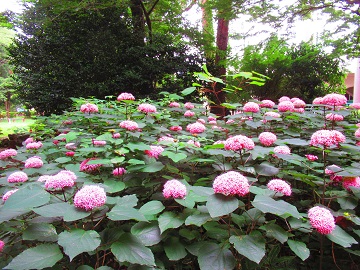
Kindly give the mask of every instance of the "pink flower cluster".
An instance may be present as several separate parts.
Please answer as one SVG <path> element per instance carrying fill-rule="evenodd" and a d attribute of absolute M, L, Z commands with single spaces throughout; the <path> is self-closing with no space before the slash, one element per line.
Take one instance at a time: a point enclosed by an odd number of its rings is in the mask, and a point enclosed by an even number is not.
<path fill-rule="evenodd" d="M 29 143 L 34 142 L 34 139 L 31 137 L 30 137 L 28 138 L 24 141 L 25 146 L 26 145 Z"/>
<path fill-rule="evenodd" d="M 317 97 L 313 100 L 312 104 L 317 105 L 321 105 L 322 103 L 322 97 Z"/>
<path fill-rule="evenodd" d="M 113 133 L 112 136 L 112 138 L 117 139 L 121 137 L 120 133 Z"/>
<path fill-rule="evenodd" d="M 231 137 L 226 140 L 224 145 L 224 149 L 227 150 L 231 150 L 236 151 L 244 149 L 248 150 L 252 150 L 255 146 L 254 142 L 249 138 L 245 136 L 241 135 L 238 135 Z"/>
<path fill-rule="evenodd" d="M 169 107 L 175 108 L 179 108 L 180 106 L 181 105 L 177 102 L 171 102 L 169 105 Z"/>
<path fill-rule="evenodd" d="M 140 104 L 138 107 L 138 111 L 145 113 L 155 113 L 157 111 L 155 106 L 150 104 L 142 103 L 144 104 Z"/>
<path fill-rule="evenodd" d="M 97 105 L 89 103 L 88 103 L 81 105 L 80 110 L 81 112 L 86 113 L 96 113 L 98 112 L 98 108 Z"/>
<path fill-rule="evenodd" d="M 359 110 L 360 108 L 360 103 L 353 103 L 348 106 L 352 109 L 356 109 Z"/>
<path fill-rule="evenodd" d="M 231 195 L 231 196 L 235 195 L 244 196 L 249 193 L 250 186 L 248 181 L 246 177 L 239 173 L 234 171 L 230 171 L 225 173 L 224 173 L 216 177 L 213 183 L 213 189 L 215 193 L 219 193 L 224 195 L 227 196 Z"/>
<path fill-rule="evenodd" d="M 69 157 L 73 157 L 75 154 L 76 153 L 72 151 L 68 151 L 68 153 L 67 151 L 65 155 Z"/>
<path fill-rule="evenodd" d="M 159 138 L 158 141 L 159 142 L 175 142 L 175 139 L 173 137 L 169 136 L 163 136 Z"/>
<path fill-rule="evenodd" d="M 277 191 L 275 192 L 280 192 L 285 195 L 288 196 L 290 196 L 292 192 L 291 187 L 290 185 L 283 180 L 281 179 L 273 179 L 268 182 L 267 187 L 270 190 Z"/>
<path fill-rule="evenodd" d="M 265 146 L 270 146 L 277 140 L 277 136 L 274 133 L 270 132 L 262 132 L 259 136 L 259 138 L 258 136 L 260 142 Z"/>
<path fill-rule="evenodd" d="M 116 176 L 120 176 L 125 174 L 126 172 L 125 168 L 121 167 L 117 167 L 119 168 L 115 168 L 113 171 L 113 175 Z"/>
<path fill-rule="evenodd" d="M 332 94 L 328 94 L 324 96 L 321 100 L 321 104 L 325 105 L 338 106 L 342 106 L 346 104 L 347 103 L 347 99 L 344 95 L 333 93 Z"/>
<path fill-rule="evenodd" d="M 185 108 L 189 110 L 193 109 L 194 107 L 194 105 L 190 102 L 186 102 L 184 105 Z"/>
<path fill-rule="evenodd" d="M 4 160 L 13 156 L 16 156 L 17 155 L 17 151 L 14 149 L 7 149 L 0 152 L 0 160 Z"/>
<path fill-rule="evenodd" d="M 163 191 L 163 196 L 166 198 L 182 199 L 186 196 L 187 190 L 186 191 L 186 186 L 178 180 L 174 179 L 170 180 L 169 180 L 164 184 Z"/>
<path fill-rule="evenodd" d="M 276 153 L 272 156 L 277 157 L 276 154 L 280 154 L 287 155 L 291 154 L 291 149 L 287 146 L 278 146 L 274 147 L 274 153 Z"/>
<path fill-rule="evenodd" d="M 0 252 L 2 252 L 4 248 L 5 244 L 5 242 L 1 240 L 0 241 Z"/>
<path fill-rule="evenodd" d="M 95 185 L 85 185 L 75 194 L 74 199 L 74 203 L 75 207 L 84 209 L 87 211 L 93 210 L 94 208 L 99 207 L 105 204 L 106 202 L 106 194 L 104 190 L 104 189 L 99 186 Z"/>
<path fill-rule="evenodd" d="M 314 155 L 308 154 L 305 155 L 305 156 L 309 161 L 313 161 L 318 160 L 318 157 Z"/>
<path fill-rule="evenodd" d="M 65 146 L 66 149 L 69 150 L 76 150 L 77 148 L 76 144 L 74 143 L 67 143 Z"/>
<path fill-rule="evenodd" d="M 125 120 L 121 122 L 120 122 L 119 126 L 122 128 L 124 128 L 130 131 L 133 131 L 138 129 L 138 124 L 136 122 L 129 120 Z"/>
<path fill-rule="evenodd" d="M 355 136 L 355 137 L 359 138 L 360 136 L 360 128 L 356 130 L 354 134 Z"/>
<path fill-rule="evenodd" d="M 135 100 L 135 97 L 130 93 L 123 92 L 125 93 L 121 93 L 117 98 L 118 101 L 127 100 Z"/>
<path fill-rule="evenodd" d="M 195 115 L 195 113 L 189 110 L 188 110 L 184 113 L 184 117 L 191 117 Z"/>
<path fill-rule="evenodd" d="M 291 99 L 290 98 L 286 96 L 283 96 L 279 98 L 278 102 L 280 103 L 284 101 L 291 101 Z"/>
<path fill-rule="evenodd" d="M 298 98 L 295 99 L 290 101 L 292 101 L 293 102 L 294 108 L 304 108 L 306 105 L 306 103 L 302 100 Z"/>
<path fill-rule="evenodd" d="M 187 143 L 188 144 L 192 145 L 196 147 L 201 147 L 201 146 L 200 142 L 192 140 L 188 140 Z"/>
<path fill-rule="evenodd" d="M 43 162 L 40 157 L 36 156 L 29 158 L 25 161 L 25 168 L 41 168 L 43 166 Z"/>
<path fill-rule="evenodd" d="M 258 104 L 254 102 L 247 102 L 243 107 L 243 111 L 245 112 L 249 112 L 256 113 L 260 111 L 260 108 Z"/>
<path fill-rule="evenodd" d="M 348 190 L 350 191 L 350 187 L 360 188 L 360 177 L 343 177 L 343 187 Z"/>
<path fill-rule="evenodd" d="M 26 149 L 38 149 L 42 147 L 44 145 L 40 142 L 38 142 L 34 141 L 34 142 L 27 143 L 26 145 Z"/>
<path fill-rule="evenodd" d="M 18 172 L 15 172 L 9 175 L 7 181 L 10 183 L 17 183 L 24 182 L 28 180 L 28 178 L 27 174 L 21 171 L 16 171 Z"/>
<path fill-rule="evenodd" d="M 182 127 L 180 126 L 172 126 L 171 125 L 170 130 L 174 131 L 178 132 L 176 131 L 181 131 L 182 129 Z"/>
<path fill-rule="evenodd" d="M 343 116 L 339 114 L 338 114 L 331 113 L 327 114 L 325 118 L 327 119 L 325 120 L 334 121 L 343 121 L 344 117 Z"/>
<path fill-rule="evenodd" d="M 267 116 L 275 118 L 280 118 L 281 116 L 279 113 L 275 112 L 267 112 L 263 115 L 266 116 Z"/>
<path fill-rule="evenodd" d="M 57 190 L 67 188 L 67 187 L 71 187 L 75 185 L 75 181 L 78 177 L 72 171 L 64 170 L 63 170 L 61 171 L 55 175 L 49 176 L 51 175 L 47 175 L 45 179 L 45 189 L 53 189 Z"/>
<path fill-rule="evenodd" d="M 4 202 L 13 194 L 17 191 L 19 190 L 17 189 L 12 189 L 14 190 L 10 190 L 5 193 L 2 197 L 3 202 Z"/>
<path fill-rule="evenodd" d="M 97 171 L 102 165 L 103 164 L 87 164 L 88 162 L 92 160 L 96 160 L 96 158 L 89 158 L 81 162 L 80 167 L 80 171 L 88 172 L 89 173 L 93 173 Z"/>
<path fill-rule="evenodd" d="M 290 101 L 283 101 L 278 104 L 278 108 L 279 112 L 293 111 L 295 107 L 294 108 L 294 104 Z"/>
<path fill-rule="evenodd" d="M 335 145 L 333 146 L 338 146 L 340 143 L 345 142 L 346 138 L 342 133 L 336 130 L 319 130 L 312 134 L 310 142 L 311 147 L 312 146 L 318 146 L 329 147 Z"/>
<path fill-rule="evenodd" d="M 196 133 L 201 133 L 205 131 L 206 129 L 205 125 L 203 125 L 203 124 L 199 122 L 194 122 L 196 123 L 189 124 L 187 125 L 186 130 L 193 134 Z"/>
<path fill-rule="evenodd" d="M 317 206 L 311 208 L 308 212 L 308 216 L 311 226 L 317 230 L 320 234 L 330 234 L 335 228 L 335 221 L 333 216 L 329 210 L 323 207 Z"/>
<path fill-rule="evenodd" d="M 276 104 L 272 101 L 270 100 L 262 100 L 260 104 L 258 105 L 262 108 L 273 108 L 275 105 Z"/>
<path fill-rule="evenodd" d="M 106 145 L 107 142 L 102 140 L 94 140 L 92 141 L 94 146 L 102 146 Z"/>
<path fill-rule="evenodd" d="M 147 156 L 152 157 L 156 159 L 158 159 L 158 158 L 164 150 L 164 148 L 160 146 L 150 146 L 151 149 L 150 150 L 146 150 L 144 151 Z"/>

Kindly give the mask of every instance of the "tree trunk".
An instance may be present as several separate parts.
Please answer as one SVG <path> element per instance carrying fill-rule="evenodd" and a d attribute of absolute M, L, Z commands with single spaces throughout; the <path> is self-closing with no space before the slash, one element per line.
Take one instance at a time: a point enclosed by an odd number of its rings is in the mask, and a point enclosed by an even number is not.
<path fill-rule="evenodd" d="M 132 18 L 134 30 L 134 33 L 136 37 L 138 47 L 139 46 L 144 46 L 145 44 L 145 23 L 143 10 L 142 5 L 142 0 L 131 0 L 130 4 L 130 8 L 132 13 Z"/>

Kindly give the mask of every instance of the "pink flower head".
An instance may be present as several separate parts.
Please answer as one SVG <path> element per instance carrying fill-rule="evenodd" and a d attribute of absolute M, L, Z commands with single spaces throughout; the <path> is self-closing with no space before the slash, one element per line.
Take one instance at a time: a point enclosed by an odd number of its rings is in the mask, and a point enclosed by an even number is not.
<path fill-rule="evenodd" d="M 169 105 L 169 107 L 175 108 L 179 108 L 180 106 L 181 105 L 177 102 L 171 102 Z"/>
<path fill-rule="evenodd" d="M 17 155 L 17 151 L 14 149 L 7 149 L 0 152 L 0 160 L 4 160 L 13 156 L 16 156 Z"/>
<path fill-rule="evenodd" d="M 216 141 L 212 144 L 214 145 L 221 144 L 225 144 L 225 141 L 223 140 L 220 140 Z"/>
<path fill-rule="evenodd" d="M 5 244 L 5 242 L 1 240 L 0 241 L 0 252 L 2 252 L 4 248 Z"/>
<path fill-rule="evenodd" d="M 337 106 L 341 106 L 346 104 L 347 103 L 347 99 L 344 95 L 333 93 L 332 94 L 328 94 L 323 97 L 322 100 L 322 104 L 326 105 Z"/>
<path fill-rule="evenodd" d="M 170 180 L 169 180 L 164 184 L 163 191 L 163 196 L 166 198 L 182 199 L 186 196 L 187 190 L 186 191 L 186 186 L 178 180 L 174 179 Z"/>
<path fill-rule="evenodd" d="M 339 143 L 345 142 L 346 138 L 345 137 L 341 132 L 334 130 L 320 130 L 318 131 L 317 131 L 311 136 L 310 145 L 314 146 L 318 146 L 329 147 L 334 145 L 338 147 Z"/>
<path fill-rule="evenodd" d="M 34 139 L 31 137 L 30 137 L 28 138 L 24 141 L 25 146 L 26 145 L 29 143 L 34 142 Z"/>
<path fill-rule="evenodd" d="M 24 182 L 28 180 L 28 178 L 27 174 L 21 171 L 16 171 L 18 172 L 15 172 L 9 175 L 7 181 L 10 183 L 17 183 Z"/>
<path fill-rule="evenodd" d="M 186 130 L 193 134 L 196 133 L 201 133 L 205 131 L 206 129 L 205 125 L 201 124 L 203 123 L 196 122 L 195 123 L 189 124 L 187 125 Z"/>
<path fill-rule="evenodd" d="M 277 154 L 290 155 L 291 153 L 291 149 L 287 146 L 277 146 L 274 148 L 274 152 L 275 154 L 273 154 L 274 157 L 278 157 L 277 156 L 276 154 Z"/>
<path fill-rule="evenodd" d="M 112 136 L 112 138 L 116 139 L 120 138 L 120 133 L 113 133 Z"/>
<path fill-rule="evenodd" d="M 191 117 L 195 115 L 195 113 L 189 110 L 188 110 L 184 113 L 184 117 Z"/>
<path fill-rule="evenodd" d="M 317 97 L 313 100 L 312 104 L 316 105 L 320 105 L 323 104 L 322 101 L 323 98 L 321 97 Z"/>
<path fill-rule="evenodd" d="M 283 112 L 290 111 L 294 110 L 294 104 L 290 101 L 283 101 L 278 104 L 278 108 L 279 112 Z"/>
<path fill-rule="evenodd" d="M 38 149 L 42 147 L 44 145 L 40 142 L 31 142 L 27 144 L 26 145 L 26 149 Z"/>
<path fill-rule="evenodd" d="M 279 98 L 278 102 L 280 103 L 284 101 L 291 101 L 291 99 L 290 98 L 286 96 L 281 96 L 283 97 Z"/>
<path fill-rule="evenodd" d="M 169 142 L 175 142 L 175 139 L 170 136 L 163 136 L 159 138 L 158 141 L 159 142 L 164 142 L 162 141 Z"/>
<path fill-rule="evenodd" d="M 316 206 L 311 208 L 308 212 L 308 216 L 311 226 L 315 228 L 320 234 L 330 234 L 335 228 L 335 220 L 333 216 L 329 210 L 325 208 L 318 206 Z"/>
<path fill-rule="evenodd" d="M 291 111 L 293 112 L 300 113 L 304 113 L 305 111 L 305 109 L 303 108 L 295 108 Z"/>
<path fill-rule="evenodd" d="M 267 187 L 269 189 L 277 192 L 281 192 L 283 194 L 287 196 L 290 196 L 292 192 L 291 187 L 290 185 L 283 180 L 279 179 L 273 179 L 268 182 Z"/>
<path fill-rule="evenodd" d="M 68 152 L 67 151 L 65 155 L 69 157 L 73 157 L 75 154 L 75 152 L 71 151 Z"/>
<path fill-rule="evenodd" d="M 75 181 L 77 178 L 75 174 L 73 172 L 64 170 L 56 174 L 57 175 L 49 176 L 45 181 L 45 189 L 50 190 L 48 189 L 53 189 L 57 190 L 62 189 L 69 187 L 71 187 L 75 185 Z"/>
<path fill-rule="evenodd" d="M 39 177 L 37 181 L 40 182 L 47 182 L 45 181 L 52 177 L 51 175 L 50 175 L 43 175 Z"/>
<path fill-rule="evenodd" d="M 99 186 L 95 185 L 85 185 L 75 194 L 74 199 L 74 203 L 75 207 L 84 209 L 87 211 L 93 210 L 94 208 L 99 207 L 105 204 L 106 202 L 106 194 L 104 190 L 104 189 Z"/>
<path fill-rule="evenodd" d="M 96 113 L 98 112 L 98 108 L 97 105 L 89 103 L 88 103 L 81 105 L 80 110 L 81 112 L 86 113 Z"/>
<path fill-rule="evenodd" d="M 65 146 L 66 149 L 69 150 L 76 150 L 77 148 L 75 143 L 67 143 Z"/>
<path fill-rule="evenodd" d="M 350 187 L 360 188 L 360 177 L 343 177 L 343 181 L 342 183 L 344 188 L 350 191 Z"/>
<path fill-rule="evenodd" d="M 107 142 L 102 140 L 93 140 L 93 145 L 98 146 L 102 146 L 106 145 Z"/>
<path fill-rule="evenodd" d="M 197 122 L 204 124 L 207 122 L 203 119 L 201 118 L 200 118 L 196 120 L 198 121 Z"/>
<path fill-rule="evenodd" d="M 214 118 L 216 117 L 210 116 L 208 117 L 208 121 L 215 121 L 218 119 Z"/>
<path fill-rule="evenodd" d="M 260 108 L 258 104 L 254 102 L 247 102 L 243 107 L 243 111 L 245 112 L 249 112 L 256 113 L 260 111 Z"/>
<path fill-rule="evenodd" d="M 269 100 L 262 100 L 259 106 L 262 108 L 272 108 L 276 105 L 275 104 L 273 101 Z"/>
<path fill-rule="evenodd" d="M 80 171 L 88 172 L 89 173 L 93 173 L 97 171 L 102 165 L 103 164 L 87 164 L 88 162 L 92 160 L 96 160 L 96 158 L 89 158 L 81 162 L 80 167 Z"/>
<path fill-rule="evenodd" d="M 119 168 L 115 168 L 113 171 L 113 175 L 116 176 L 120 176 L 125 174 L 126 172 L 126 170 L 122 167 L 117 167 Z"/>
<path fill-rule="evenodd" d="M 144 151 L 147 156 L 152 157 L 156 159 L 158 159 L 158 158 L 164 150 L 164 148 L 160 146 L 150 146 L 151 149 L 150 150 L 146 150 Z"/>
<path fill-rule="evenodd" d="M 305 156 L 309 161 L 313 161 L 318 160 L 318 157 L 314 155 L 308 154 L 305 155 Z"/>
<path fill-rule="evenodd" d="M 260 142 L 265 146 L 270 146 L 277 140 L 277 136 L 274 133 L 270 132 L 262 132 L 259 136 L 259 138 L 258 136 Z"/>
<path fill-rule="evenodd" d="M 144 104 L 140 104 L 138 107 L 138 111 L 148 114 L 149 113 L 155 113 L 157 111 L 155 106 L 150 104 L 142 103 Z"/>
<path fill-rule="evenodd" d="M 189 110 L 193 109 L 194 107 L 194 105 L 190 102 L 186 102 L 184 105 L 185 108 Z"/>
<path fill-rule="evenodd" d="M 231 171 L 224 173 L 216 177 L 213 183 L 213 189 L 215 193 L 220 193 L 226 196 L 233 195 L 245 196 L 245 195 L 249 193 L 249 190 L 250 186 L 248 181 L 246 177 L 239 173 L 234 171 Z"/>
<path fill-rule="evenodd" d="M 227 150 L 231 150 L 236 151 L 244 149 L 248 150 L 252 150 L 255 146 L 254 142 L 249 138 L 245 136 L 241 135 L 238 135 L 231 137 L 226 140 L 224 145 L 224 149 Z"/>
<path fill-rule="evenodd" d="M 188 140 L 187 143 L 188 144 L 192 145 L 196 147 L 201 147 L 201 146 L 200 142 L 192 140 Z"/>
<path fill-rule="evenodd" d="M 17 189 L 12 189 L 14 190 L 10 190 L 5 193 L 2 197 L 3 202 L 4 202 L 13 194 L 17 191 L 19 190 Z"/>
<path fill-rule="evenodd" d="M 67 120 L 63 121 L 63 124 L 65 125 L 69 125 L 73 124 L 73 121 L 71 120 Z"/>
<path fill-rule="evenodd" d="M 360 108 L 360 103 L 353 103 L 348 106 L 352 109 L 356 109 L 359 110 Z"/>
<path fill-rule="evenodd" d="M 43 162 L 40 157 L 35 156 L 30 158 L 25 161 L 25 168 L 41 168 L 43 166 Z"/>
<path fill-rule="evenodd" d="M 130 93 L 123 92 L 125 93 L 121 93 L 117 98 L 118 101 L 127 100 L 135 100 L 135 97 Z"/>
<path fill-rule="evenodd" d="M 360 136 L 360 128 L 356 130 L 354 136 L 355 134 L 355 137 L 359 138 Z"/>
<path fill-rule="evenodd" d="M 306 104 L 303 100 L 299 99 L 295 99 L 297 100 L 292 101 L 295 108 L 303 108 L 307 105 Z"/>
<path fill-rule="evenodd" d="M 281 116 L 279 113 L 275 112 L 267 112 L 263 115 L 266 116 L 267 116 L 275 118 L 280 118 Z"/>
<path fill-rule="evenodd" d="M 330 113 L 326 115 L 326 120 L 333 121 L 343 121 L 344 117 L 343 116 L 339 114 Z"/>
<path fill-rule="evenodd" d="M 226 124 L 232 124 L 236 122 L 232 119 L 230 119 L 226 121 Z"/>
<path fill-rule="evenodd" d="M 138 124 L 135 122 L 130 120 L 126 120 L 124 121 L 123 121 L 118 125 L 122 128 L 124 128 L 130 131 L 133 131 L 138 129 Z"/>
<path fill-rule="evenodd" d="M 181 131 L 182 129 L 182 127 L 180 126 L 172 126 L 171 125 L 170 130 L 174 131 L 178 132 L 176 131 Z"/>

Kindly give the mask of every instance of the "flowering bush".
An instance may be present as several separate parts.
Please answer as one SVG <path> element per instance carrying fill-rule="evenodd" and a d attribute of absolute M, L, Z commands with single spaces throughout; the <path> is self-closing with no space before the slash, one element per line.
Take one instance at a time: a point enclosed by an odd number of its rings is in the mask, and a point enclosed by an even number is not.
<path fill-rule="evenodd" d="M 304 107 L 299 99 L 281 98 L 281 105 L 269 101 L 248 103 L 247 108 L 240 104 L 231 106 L 232 113 L 222 119 L 210 114 L 202 104 L 186 102 L 184 97 L 175 94 L 160 101 L 138 100 L 127 92 L 114 100 L 74 99 L 76 109 L 63 115 L 40 119 L 31 136 L 22 147 L 0 153 L 0 191 L 2 198 L 0 209 L 0 268 L 5 269 L 241 269 L 335 269 L 353 269 L 359 262 L 360 220 L 359 216 L 360 180 L 359 115 L 355 109 L 346 107 L 343 96 L 332 94 Z M 343 116 L 341 122 L 325 116 L 330 113 Z M 98 110 L 83 110 L 93 103 Z M 64 125 L 64 121 L 69 121 L 72 125 Z M 295 110 L 296 105 L 304 110 Z"/>

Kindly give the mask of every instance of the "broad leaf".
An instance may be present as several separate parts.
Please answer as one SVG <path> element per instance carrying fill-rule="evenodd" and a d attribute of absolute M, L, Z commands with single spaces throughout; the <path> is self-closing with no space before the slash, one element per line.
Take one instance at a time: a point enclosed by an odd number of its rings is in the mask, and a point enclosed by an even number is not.
<path fill-rule="evenodd" d="M 254 167 L 256 171 L 259 175 L 268 176 L 273 176 L 278 174 L 279 173 L 279 169 L 270 164 L 266 162 L 264 162 L 258 165 L 255 165 Z"/>
<path fill-rule="evenodd" d="M 147 221 L 147 220 L 144 215 L 140 213 L 137 209 L 129 207 L 124 206 L 117 204 L 117 205 L 113 207 L 111 211 L 107 213 L 108 218 L 115 221 L 119 221 L 123 220 L 124 221 L 134 219 L 134 220 L 143 221 Z"/>
<path fill-rule="evenodd" d="M 237 251 L 242 255 L 249 259 L 250 260 L 255 262 L 259 264 L 261 260 L 265 255 L 265 240 L 260 233 L 252 233 L 249 235 L 235 236 L 231 236 L 229 239 L 230 243 L 232 243 Z"/>
<path fill-rule="evenodd" d="M 297 241 L 291 240 L 289 239 L 287 242 L 290 248 L 298 257 L 304 261 L 309 257 L 310 253 L 309 249 L 307 248 L 305 243 Z"/>
<path fill-rule="evenodd" d="M 131 234 L 135 236 L 146 246 L 151 246 L 157 244 L 161 241 L 160 230 L 157 221 L 153 221 L 149 223 L 147 222 L 140 222 L 134 225 L 131 229 Z"/>
<path fill-rule="evenodd" d="M 148 164 L 144 166 L 143 167 L 140 171 L 150 173 L 161 171 L 164 167 L 164 165 L 160 162 L 153 162 L 155 163 Z"/>
<path fill-rule="evenodd" d="M 178 238 L 176 237 L 171 237 L 165 241 L 164 248 L 166 255 L 169 259 L 171 261 L 176 261 L 180 260 L 186 256 L 188 254 L 187 253 L 183 244 L 180 243 Z"/>
<path fill-rule="evenodd" d="M 278 225 L 273 223 L 269 223 L 260 227 L 260 229 L 261 229 L 265 230 L 266 234 L 268 237 L 272 237 L 279 241 L 280 243 L 284 244 L 288 239 L 288 237 L 289 233 L 283 229 L 283 228 Z"/>
<path fill-rule="evenodd" d="M 213 194 L 208 197 L 208 202 L 207 200 L 206 206 L 208 209 L 211 217 L 217 217 L 229 214 L 230 213 L 237 209 L 239 205 L 239 202 L 237 198 L 232 196 L 226 196 L 222 194 Z"/>
<path fill-rule="evenodd" d="M 166 230 L 170 228 L 177 228 L 181 226 L 184 222 L 184 219 L 180 217 L 178 217 L 175 213 L 171 212 L 166 212 L 159 216 L 158 220 L 161 233 L 161 234 Z"/>
<path fill-rule="evenodd" d="M 222 247 L 217 244 L 209 242 L 209 243 L 204 244 L 199 248 L 198 253 L 198 261 L 200 269 L 209 270 L 220 270 L 218 269 L 227 270 L 231 270 L 235 268 L 236 262 L 235 258 L 230 250 Z"/>
<path fill-rule="evenodd" d="M 141 213 L 144 215 L 155 215 L 163 211 L 165 208 L 161 202 L 159 201 L 149 201 L 140 208 L 139 211 Z"/>
<path fill-rule="evenodd" d="M 88 212 L 78 209 L 72 205 L 71 205 L 67 203 L 54 203 L 37 208 L 33 209 L 34 212 L 42 216 L 47 217 L 63 217 L 65 222 L 66 221 L 75 221 L 86 217 L 90 215 L 90 212 Z"/>
<path fill-rule="evenodd" d="M 182 91 L 181 90 L 181 94 L 185 96 L 190 94 L 193 93 L 196 89 L 196 87 L 189 87 L 187 88 Z"/>
<path fill-rule="evenodd" d="M 289 215 L 296 218 L 301 218 L 301 216 L 298 211 L 296 207 L 286 202 L 281 200 L 277 201 L 267 196 L 263 195 L 256 195 L 252 203 L 254 207 L 258 209 L 264 213 L 270 213 L 275 214 L 280 216 L 285 215 Z"/>
<path fill-rule="evenodd" d="M 342 229 L 338 226 L 336 225 L 335 229 L 330 233 L 331 234 L 326 235 L 328 239 L 335 243 L 336 243 L 344 247 L 351 247 L 352 244 L 356 244 L 358 243 L 352 236 L 347 233 Z"/>
<path fill-rule="evenodd" d="M 57 241 L 58 237 L 56 230 L 56 229 L 52 224 L 40 223 L 35 223 L 26 228 L 22 236 L 23 240 L 35 240 L 40 241 L 53 242 Z"/>
<path fill-rule="evenodd" d="M 162 156 L 166 156 L 173 160 L 175 163 L 179 162 L 179 161 L 184 159 L 188 157 L 187 156 L 185 153 L 177 153 L 169 151 L 163 151 L 162 154 Z"/>
<path fill-rule="evenodd" d="M 125 188 L 125 183 L 118 180 L 106 180 L 108 181 L 104 181 L 104 183 L 105 187 L 104 187 L 106 192 L 109 193 L 115 193 L 121 191 Z"/>
<path fill-rule="evenodd" d="M 200 213 L 200 212 L 193 215 L 188 216 L 186 220 L 185 221 L 185 225 L 195 225 L 199 227 L 206 223 L 206 222 L 211 220 L 212 219 L 210 215 L 207 213 Z"/>

